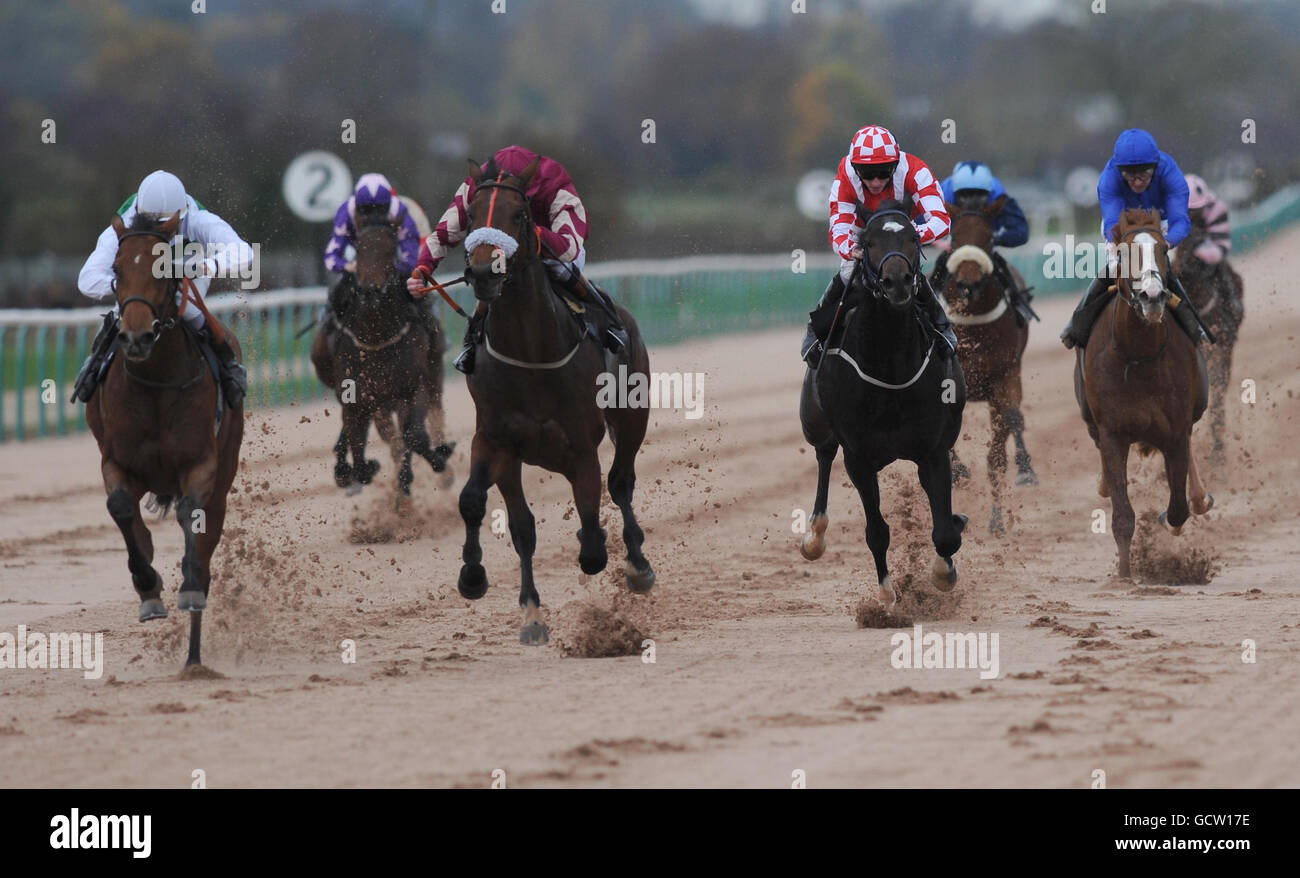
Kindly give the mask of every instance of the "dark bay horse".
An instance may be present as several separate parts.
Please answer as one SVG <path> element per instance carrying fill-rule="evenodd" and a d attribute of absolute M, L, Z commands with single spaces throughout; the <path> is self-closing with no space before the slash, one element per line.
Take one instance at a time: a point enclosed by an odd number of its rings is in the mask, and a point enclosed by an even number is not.
<path fill-rule="evenodd" d="M 121 320 L 120 349 L 86 410 L 87 422 L 99 446 L 108 511 L 124 536 L 133 584 L 140 598 L 140 622 L 167 616 L 162 594 L 163 579 L 152 565 L 154 552 L 151 535 L 141 516 L 139 500 L 150 492 L 164 512 L 175 503 L 175 516 L 185 535 L 181 585 L 176 608 L 192 614 L 187 665 L 200 665 L 201 620 L 211 582 L 210 560 L 222 534 L 228 493 L 236 474 L 243 429 L 243 407 L 226 411 L 214 430 L 219 388 L 176 301 L 178 279 L 154 276 L 154 247 L 172 241 L 180 225 L 179 213 L 159 223 L 139 215 L 128 230 L 118 215 L 111 222 L 119 238 L 114 289 Z M 211 315 L 207 318 L 214 337 L 226 336 L 237 355 L 241 352 L 236 338 Z"/>
<path fill-rule="evenodd" d="M 1136 520 L 1128 495 L 1127 465 L 1130 447 L 1136 443 L 1144 456 L 1159 450 L 1163 455 L 1170 494 L 1168 506 L 1159 519 L 1178 535 L 1189 516 L 1188 485 L 1190 478 L 1192 511 L 1203 515 L 1214 503 L 1200 479 L 1191 449 L 1191 429 L 1206 410 L 1208 389 L 1205 360 L 1188 336 L 1164 316 L 1170 292 L 1165 281 L 1169 272 L 1168 245 L 1161 231 L 1158 213 L 1133 208 L 1122 213 L 1112 236 L 1130 257 L 1114 282 L 1118 294 L 1105 308 L 1093 325 L 1087 346 L 1076 356 L 1075 391 L 1087 429 L 1101 453 L 1102 471 L 1098 493 L 1112 500 L 1112 528 L 1118 551 L 1118 573 L 1121 578 L 1130 578 L 1130 548 Z"/>
<path fill-rule="evenodd" d="M 603 408 L 597 405 L 597 378 L 606 369 L 649 377 L 649 356 L 634 318 L 618 307 L 630 341 L 610 364 L 601 346 L 588 338 L 563 301 L 551 289 L 526 191 L 538 165 L 536 161 L 516 176 L 500 170 L 491 161 L 485 171 L 471 161 L 478 186 L 468 206 L 470 229 L 466 242 L 467 274 L 478 300 L 490 304 L 476 367 L 466 380 L 477 411 L 469 475 L 458 504 L 467 529 L 457 590 L 467 599 L 480 599 L 489 587 L 479 537 L 489 489 L 496 484 L 506 504 L 512 542 L 521 562 L 521 643 L 535 645 L 547 642 L 550 634 L 542 619 L 532 562 L 536 546 L 535 520 L 523 493 L 521 474 L 524 463 L 559 473 L 570 482 L 579 519 L 579 565 L 590 576 L 607 567 L 606 534 L 600 525 L 601 473 L 597 450 L 607 428 L 616 448 L 608 479 L 609 494 L 621 510 L 627 559 L 625 578 L 630 590 L 643 594 L 653 586 L 656 573 L 641 552 L 644 535 L 634 516 L 635 458 L 646 433 L 649 411 L 646 407 Z"/>
<path fill-rule="evenodd" d="M 1225 400 L 1231 375 L 1233 352 L 1244 316 L 1243 280 L 1225 258 L 1217 264 L 1209 264 L 1194 254 L 1196 247 L 1206 240 L 1208 233 L 1203 222 L 1198 222 L 1200 209 L 1192 210 L 1192 228 L 1188 236 L 1177 248 L 1173 266 L 1194 306 L 1215 337 L 1215 343 L 1206 351 L 1207 368 L 1210 384 L 1210 427 L 1212 440 L 1211 463 L 1215 470 L 1223 466 L 1225 454 Z"/>
<path fill-rule="evenodd" d="M 1017 485 L 1029 486 L 1038 484 L 1023 437 L 1021 365 L 1029 334 L 1028 325 L 1021 325 L 993 268 L 993 219 L 1006 201 L 1005 194 L 987 205 L 969 208 L 947 205 L 953 220 L 950 236 L 952 247 L 947 263 L 949 275 L 944 289 L 937 291 L 958 337 L 958 355 L 967 384 L 968 402 L 989 402 L 992 436 L 987 458 L 988 477 L 993 494 L 989 528 L 993 534 L 1005 534 L 1001 496 L 1007 468 L 1007 439 L 1013 436 L 1016 449 Z M 954 482 L 967 471 L 953 451 Z M 1024 281 L 1013 266 L 1008 266 L 1019 284 Z"/>
<path fill-rule="evenodd" d="M 858 208 L 866 223 L 861 235 L 864 252 L 857 274 L 863 278 L 863 296 L 846 318 L 839 344 L 828 338 L 826 354 L 818 368 L 806 370 L 800 401 L 800 416 L 805 439 L 817 451 L 818 479 L 814 510 L 799 549 L 806 559 L 815 560 L 823 555 L 828 521 L 826 510 L 831 466 L 838 449 L 843 446 L 846 469 L 861 498 L 866 514 L 866 539 L 875 560 L 881 602 L 891 607 L 898 599 L 885 561 L 891 532 L 880 511 L 878 472 L 896 459 L 914 462 L 932 512 L 932 538 L 937 555 L 932 570 L 935 586 L 946 592 L 956 584 L 957 572 L 952 556 L 959 550 L 967 516 L 952 514 L 950 453 L 960 431 L 967 390 L 958 359 L 941 359 L 920 324 L 914 303 L 921 277 L 919 240 L 909 215 L 897 202 L 887 201 L 869 218 Z"/>
<path fill-rule="evenodd" d="M 440 330 L 431 337 L 414 309 L 395 268 L 396 230 L 386 221 L 362 226 L 358 231 L 356 278 L 345 274 L 333 298 L 336 304 L 334 333 L 322 326 L 313 342 L 312 359 L 319 379 L 334 390 L 341 404 L 343 424 L 335 448 L 335 483 L 353 493 L 370 483 L 379 468 L 379 462 L 365 457 L 368 427 L 372 419 L 399 466 L 398 483 L 401 494 L 409 497 L 413 476 L 411 465 L 413 452 L 426 460 L 437 474 L 443 472 L 454 447 L 442 437 L 442 347 Z M 438 445 L 432 446 L 425 420 L 435 425 Z M 436 408 L 436 417 L 429 419 L 429 411 Z M 346 460 L 351 450 L 352 464 Z"/>

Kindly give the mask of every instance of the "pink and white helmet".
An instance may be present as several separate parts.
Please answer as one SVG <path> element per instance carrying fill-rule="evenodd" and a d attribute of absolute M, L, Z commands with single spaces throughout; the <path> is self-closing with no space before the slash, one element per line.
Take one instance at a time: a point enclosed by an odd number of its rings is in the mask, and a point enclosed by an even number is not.
<path fill-rule="evenodd" d="M 1188 210 L 1202 208 L 1213 199 L 1213 194 L 1204 180 L 1196 174 L 1186 174 L 1185 179 L 1189 189 L 1189 197 Z"/>

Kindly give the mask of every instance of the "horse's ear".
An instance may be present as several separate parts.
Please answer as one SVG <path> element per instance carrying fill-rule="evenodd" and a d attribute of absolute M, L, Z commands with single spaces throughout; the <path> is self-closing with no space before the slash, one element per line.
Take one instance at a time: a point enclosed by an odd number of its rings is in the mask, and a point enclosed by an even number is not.
<path fill-rule="evenodd" d="M 483 173 L 482 165 L 471 158 L 467 158 L 467 161 L 471 169 L 470 174 L 471 178 L 477 181 Z"/>
<path fill-rule="evenodd" d="M 538 156 L 517 176 L 525 190 L 538 168 L 541 156 Z"/>
<path fill-rule="evenodd" d="M 855 212 L 860 219 L 865 223 L 869 219 L 871 215 L 860 202 L 855 201 L 854 206 Z"/>
<path fill-rule="evenodd" d="M 1006 192 L 985 206 L 984 213 L 988 216 L 993 216 L 997 214 L 1003 209 L 1008 197 Z"/>
<path fill-rule="evenodd" d="M 118 236 L 119 240 L 127 230 L 126 226 L 121 216 L 117 214 L 114 214 L 111 221 L 111 226 Z"/>
<path fill-rule="evenodd" d="M 181 219 L 179 210 L 171 215 L 162 225 L 159 229 L 170 237 L 175 235 L 179 228 Z"/>
<path fill-rule="evenodd" d="M 494 155 L 488 160 L 486 168 L 483 173 L 483 179 L 490 179 L 498 177 L 500 172 Z"/>

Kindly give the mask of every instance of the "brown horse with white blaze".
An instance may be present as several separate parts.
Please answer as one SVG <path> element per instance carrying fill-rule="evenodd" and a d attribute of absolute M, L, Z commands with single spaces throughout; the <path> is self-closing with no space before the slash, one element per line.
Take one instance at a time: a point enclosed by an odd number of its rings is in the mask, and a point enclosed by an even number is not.
<path fill-rule="evenodd" d="M 1022 326 L 993 267 L 994 219 L 1008 197 L 1004 195 L 985 205 L 969 209 L 950 204 L 952 250 L 947 261 L 948 276 L 943 289 L 937 292 L 958 337 L 958 354 L 967 383 L 968 402 L 988 402 L 992 433 L 987 459 L 988 478 L 993 492 L 989 529 L 994 534 L 1006 533 L 1002 504 L 1002 493 L 1008 463 L 1007 440 L 1013 437 L 1016 449 L 1017 486 L 1036 486 L 1037 481 L 1024 440 L 1025 423 L 1021 407 L 1023 396 L 1021 368 L 1029 333 L 1028 324 Z M 952 458 L 955 483 L 966 470 L 954 450 Z M 1008 266 L 1015 281 L 1023 287 L 1023 280 L 1014 267 Z"/>
<path fill-rule="evenodd" d="M 87 422 L 101 450 L 101 469 L 109 513 L 123 534 L 128 553 L 128 567 L 141 602 L 139 618 L 142 622 L 168 615 L 162 599 L 163 579 L 152 566 L 154 551 L 151 536 L 141 516 L 139 499 L 151 491 L 164 512 L 175 502 L 176 518 L 184 533 L 183 577 L 176 608 L 192 613 L 187 665 L 200 664 L 201 617 L 210 587 L 210 560 L 222 534 L 228 493 L 236 473 L 243 428 L 243 406 L 226 411 L 214 432 L 219 387 L 176 301 L 181 279 L 154 276 L 154 247 L 171 242 L 180 226 L 179 213 L 160 223 L 139 215 L 129 230 L 117 215 L 111 222 L 119 238 L 114 290 L 120 314 L 120 348 L 86 410 Z M 226 336 L 238 354 L 238 341 L 210 314 L 208 324 L 215 338 Z"/>
<path fill-rule="evenodd" d="M 1178 535 L 1189 516 L 1188 487 L 1190 481 L 1192 511 L 1203 515 L 1214 503 L 1200 479 L 1191 449 L 1191 428 L 1202 416 L 1207 406 L 1208 380 L 1204 358 L 1182 330 L 1165 318 L 1170 292 L 1165 281 L 1169 274 L 1168 245 L 1161 231 L 1157 212 L 1131 208 L 1122 214 L 1112 235 L 1122 257 L 1114 286 L 1119 295 L 1109 302 L 1093 326 L 1086 348 L 1078 353 L 1075 377 L 1076 397 L 1089 432 L 1101 453 L 1102 473 L 1098 493 L 1112 500 L 1112 528 L 1118 551 L 1118 573 L 1121 578 L 1131 577 L 1130 550 L 1136 520 L 1128 494 L 1127 469 L 1129 450 L 1135 443 L 1144 455 L 1159 451 L 1163 454 L 1170 493 L 1168 506 L 1159 519 Z"/>

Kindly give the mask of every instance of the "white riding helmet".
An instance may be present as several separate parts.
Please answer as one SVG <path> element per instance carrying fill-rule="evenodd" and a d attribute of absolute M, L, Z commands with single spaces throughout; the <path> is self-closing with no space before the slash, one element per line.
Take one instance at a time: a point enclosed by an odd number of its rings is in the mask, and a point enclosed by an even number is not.
<path fill-rule="evenodd" d="M 137 213 L 165 219 L 178 211 L 183 219 L 187 211 L 188 201 L 186 191 L 180 179 L 170 172 L 157 170 L 145 177 L 139 186 L 135 206 Z"/>

